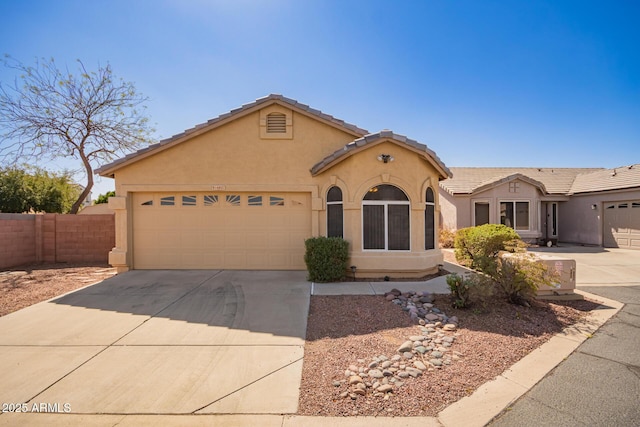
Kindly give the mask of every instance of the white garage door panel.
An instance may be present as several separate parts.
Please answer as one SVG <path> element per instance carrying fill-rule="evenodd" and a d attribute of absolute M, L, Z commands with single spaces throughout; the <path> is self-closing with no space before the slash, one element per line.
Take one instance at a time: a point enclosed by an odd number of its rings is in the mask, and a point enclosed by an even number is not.
<path fill-rule="evenodd" d="M 227 269 L 304 269 L 304 240 L 311 236 L 311 220 L 310 195 L 301 193 L 262 194 L 262 200 L 252 198 L 253 203 L 261 202 L 261 206 L 249 206 L 249 196 L 261 195 L 253 193 L 136 193 L 133 197 L 133 247 L 134 269 L 169 269 L 192 268 Z M 190 197 L 186 200 L 188 205 L 184 205 L 182 196 L 196 196 L 196 206 L 189 206 Z M 173 196 L 174 205 L 161 205 L 161 199 Z M 227 196 L 239 196 L 239 205 L 227 202 Z M 150 200 L 152 204 L 142 205 Z M 230 197 L 234 202 L 238 197 Z M 206 199 L 212 203 L 205 204 Z"/>
<path fill-rule="evenodd" d="M 617 247 L 631 249 L 640 249 L 640 200 L 633 201 L 608 202 L 604 204 L 604 234 L 603 238 L 605 247 Z"/>

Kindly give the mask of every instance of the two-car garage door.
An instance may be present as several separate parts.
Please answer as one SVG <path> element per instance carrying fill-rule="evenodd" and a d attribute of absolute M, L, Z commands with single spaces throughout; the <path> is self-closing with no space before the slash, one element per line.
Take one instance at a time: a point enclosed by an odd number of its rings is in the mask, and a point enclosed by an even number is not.
<path fill-rule="evenodd" d="M 615 247 L 633 249 L 640 249 L 640 200 L 632 200 L 634 201 L 611 202 L 604 203 L 604 247 Z"/>
<path fill-rule="evenodd" d="M 133 264 L 136 269 L 273 269 L 291 270 L 304 269 L 304 240 L 311 236 L 311 210 L 310 195 L 305 193 L 267 193 L 188 192 L 184 193 L 133 193 Z"/>

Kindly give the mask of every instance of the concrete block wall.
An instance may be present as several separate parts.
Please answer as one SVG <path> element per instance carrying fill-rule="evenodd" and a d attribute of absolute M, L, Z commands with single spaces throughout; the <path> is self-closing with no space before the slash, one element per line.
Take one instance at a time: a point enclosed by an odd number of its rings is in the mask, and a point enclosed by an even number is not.
<path fill-rule="evenodd" d="M 115 222 L 113 214 L 95 215 L 70 215 L 48 214 L 39 215 L 23 214 L 0 214 L 0 269 L 26 264 L 39 263 L 74 263 L 83 264 L 108 263 L 108 252 L 115 246 Z"/>
<path fill-rule="evenodd" d="M 56 262 L 79 263 L 89 263 L 102 262 L 107 263 L 109 251 L 115 246 L 115 226 L 113 213 L 103 215 L 57 215 L 55 226 L 55 250 Z"/>
<path fill-rule="evenodd" d="M 35 215 L 9 214 L 0 214 L 0 269 L 18 265 L 32 263 L 35 259 L 36 255 L 35 248 Z"/>

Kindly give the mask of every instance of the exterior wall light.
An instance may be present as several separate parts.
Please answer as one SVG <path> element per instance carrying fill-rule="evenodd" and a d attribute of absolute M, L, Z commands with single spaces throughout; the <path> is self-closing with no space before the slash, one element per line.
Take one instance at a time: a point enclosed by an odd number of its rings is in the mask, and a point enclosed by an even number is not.
<path fill-rule="evenodd" d="M 597 204 L 592 204 L 591 207 L 592 210 L 597 210 Z"/>
<path fill-rule="evenodd" d="M 392 162 L 395 160 L 394 157 L 389 154 L 380 154 L 377 158 L 378 161 L 381 161 L 386 164 L 387 163 Z"/>

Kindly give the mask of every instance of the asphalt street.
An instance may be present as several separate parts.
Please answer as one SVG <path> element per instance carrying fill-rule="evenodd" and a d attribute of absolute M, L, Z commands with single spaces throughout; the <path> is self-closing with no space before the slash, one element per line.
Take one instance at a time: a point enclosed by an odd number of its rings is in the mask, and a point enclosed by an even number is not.
<path fill-rule="evenodd" d="M 607 250 L 601 253 L 573 254 L 577 261 L 578 279 L 578 289 L 622 302 L 626 305 L 586 342 L 527 393 L 488 425 L 494 427 L 521 426 L 525 427 L 555 426 L 640 426 L 640 276 L 636 274 L 640 266 L 640 253 L 636 251 Z"/>

